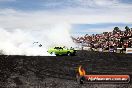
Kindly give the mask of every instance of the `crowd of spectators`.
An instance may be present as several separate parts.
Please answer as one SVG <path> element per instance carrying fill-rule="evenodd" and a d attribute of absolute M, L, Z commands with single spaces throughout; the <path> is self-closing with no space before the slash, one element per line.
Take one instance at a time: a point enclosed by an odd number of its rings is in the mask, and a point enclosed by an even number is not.
<path fill-rule="evenodd" d="M 90 47 L 91 49 L 95 49 L 99 48 L 101 50 L 110 50 L 112 52 L 116 52 L 116 51 L 119 47 L 121 50 L 125 50 L 127 48 L 132 47 L 132 28 L 130 28 L 127 26 L 126 26 L 124 31 L 122 31 L 117 27 L 116 26 L 112 32 L 104 32 L 100 34 L 94 34 L 90 35 L 86 34 L 85 36 L 76 38 L 73 38 L 73 41 L 77 43 L 82 44 L 82 46 Z"/>

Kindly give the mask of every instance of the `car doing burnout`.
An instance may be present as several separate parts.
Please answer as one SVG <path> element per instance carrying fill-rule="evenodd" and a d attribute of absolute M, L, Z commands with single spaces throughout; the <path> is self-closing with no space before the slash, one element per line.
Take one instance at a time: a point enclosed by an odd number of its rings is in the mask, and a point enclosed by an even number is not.
<path fill-rule="evenodd" d="M 73 49 L 75 48 L 70 48 L 70 49 L 63 47 L 55 47 L 50 49 L 49 48 L 48 53 L 53 54 L 57 55 L 55 56 L 61 55 L 74 56 L 76 52 L 77 51 Z"/>

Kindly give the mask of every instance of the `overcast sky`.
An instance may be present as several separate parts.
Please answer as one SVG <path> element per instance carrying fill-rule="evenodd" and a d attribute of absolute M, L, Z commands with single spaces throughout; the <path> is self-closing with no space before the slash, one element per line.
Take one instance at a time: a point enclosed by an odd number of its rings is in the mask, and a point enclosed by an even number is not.
<path fill-rule="evenodd" d="M 113 29 L 113 27 L 118 26 L 122 29 L 127 25 L 127 26 L 132 27 L 132 0 L 0 0 L 0 27 L 7 29 L 26 28 L 39 28 L 44 26 L 42 25 L 51 24 L 56 24 L 67 23 L 72 25 L 71 30 L 72 28 L 72 33 L 70 34 L 81 34 L 90 33 L 88 34 L 95 33 L 99 33 L 105 31 L 112 31 Z"/>

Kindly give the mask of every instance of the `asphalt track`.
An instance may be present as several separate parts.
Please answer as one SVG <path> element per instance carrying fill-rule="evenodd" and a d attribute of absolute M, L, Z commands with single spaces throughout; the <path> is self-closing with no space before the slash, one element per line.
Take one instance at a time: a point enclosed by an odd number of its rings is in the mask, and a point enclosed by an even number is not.
<path fill-rule="evenodd" d="M 78 84 L 76 81 L 76 73 L 79 66 L 82 65 L 84 69 L 85 69 L 87 74 L 125 74 L 130 75 L 131 79 L 132 77 L 132 55 L 121 54 L 111 53 L 91 52 L 89 51 L 78 51 L 76 56 L 17 56 L 13 56 L 1 55 L 0 58 L 0 88 L 132 88 L 132 82 L 126 84 L 106 83 L 108 84 L 102 83 L 92 83 Z"/>

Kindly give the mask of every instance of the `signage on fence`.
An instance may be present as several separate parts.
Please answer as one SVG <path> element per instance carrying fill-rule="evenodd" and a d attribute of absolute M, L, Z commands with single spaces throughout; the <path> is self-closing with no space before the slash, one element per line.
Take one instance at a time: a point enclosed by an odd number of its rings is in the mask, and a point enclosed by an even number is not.
<path fill-rule="evenodd" d="M 132 54 L 132 48 L 126 48 L 126 54 Z"/>

